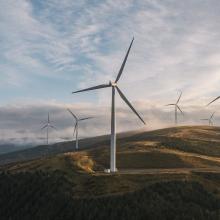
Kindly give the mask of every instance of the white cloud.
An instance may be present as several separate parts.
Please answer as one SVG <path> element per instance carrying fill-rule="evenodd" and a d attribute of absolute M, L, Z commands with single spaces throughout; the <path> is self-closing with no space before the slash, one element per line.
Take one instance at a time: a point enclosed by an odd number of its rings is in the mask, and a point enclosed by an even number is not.
<path fill-rule="evenodd" d="M 57 130 L 50 130 L 50 141 L 53 142 L 68 140 L 72 140 L 72 136 L 74 124 L 74 118 L 67 112 L 66 108 L 70 108 L 78 117 L 84 117 L 91 116 L 95 118 L 81 123 L 79 132 L 80 138 L 102 135 L 110 133 L 110 107 L 100 106 L 95 106 L 90 103 L 77 103 L 72 105 L 58 102 L 52 100 L 48 102 L 38 100 L 38 102 L 33 103 L 27 102 L 29 103 L 22 102 L 0 107 L 0 123 L 1 142 L 8 142 L 16 144 L 23 143 L 41 144 L 45 142 L 45 132 L 40 129 L 43 126 L 47 119 L 47 113 L 50 112 L 50 119 L 57 128 Z M 142 101 L 132 103 L 147 123 L 145 127 L 128 106 L 121 107 L 117 106 L 116 110 L 117 124 L 117 131 L 120 132 L 139 129 L 145 129 L 149 130 L 166 127 L 174 125 L 174 109 L 169 107 L 162 106 L 158 104 L 154 105 L 150 102 L 142 100 Z M 211 114 L 213 109 L 204 109 L 193 106 L 182 106 L 180 102 L 181 109 L 184 111 L 184 116 L 178 115 L 178 120 L 181 125 L 194 124 L 202 124 L 201 118 L 208 118 Z M 220 117 L 217 112 L 214 119 L 214 124 L 218 124 L 220 121 Z"/>
<path fill-rule="evenodd" d="M 220 34 L 220 4 L 218 0 L 204 1 L 167 1 L 153 1 L 147 0 L 141 1 L 125 0 L 115 1 L 111 0 L 97 1 L 48 0 L 44 1 L 11 0 L 1 1 L 0 14 L 0 56 L 1 84 L 0 93 L 4 92 L 15 100 L 14 112 L 11 116 L 20 111 L 17 106 L 19 99 L 22 107 L 30 113 L 38 109 L 43 116 L 46 112 L 39 109 L 61 109 L 62 103 L 60 107 L 53 103 L 49 108 L 45 97 L 44 103 L 36 101 L 39 106 L 32 106 L 31 97 L 32 91 L 20 94 L 20 90 L 31 88 L 35 85 L 43 90 L 38 97 L 33 95 L 34 99 L 43 99 L 43 94 L 49 91 L 54 94 L 53 98 L 59 103 L 70 100 L 67 96 L 70 92 L 67 83 L 72 82 L 72 90 L 114 80 L 118 72 L 126 51 L 133 36 L 135 40 L 122 76 L 119 83 L 122 90 L 132 103 L 137 103 L 137 107 L 148 119 L 150 128 L 162 127 L 169 125 L 171 120 L 169 110 L 164 109 L 164 105 L 177 99 L 179 89 L 183 91 L 181 104 L 186 111 L 192 111 L 192 116 L 186 116 L 184 123 L 194 123 L 199 121 L 194 119 L 197 113 L 201 116 L 208 114 L 215 109 L 216 105 L 204 108 L 207 103 L 220 93 L 220 65 L 218 61 L 220 48 L 219 42 Z M 109 123 L 110 88 L 87 94 L 76 95 L 71 101 L 79 102 L 79 112 L 93 114 L 100 111 L 102 120 L 98 123 L 94 133 L 88 135 L 93 135 L 109 132 Z M 127 108 L 120 113 L 119 130 L 127 129 L 122 119 L 131 116 Z M 63 136 L 71 134 L 71 129 L 63 125 Z M 121 109 L 125 108 L 124 104 L 117 98 L 117 106 Z M 135 120 L 129 124 L 130 129 L 138 128 Z M 18 118 L 6 116 L 9 124 Z M 16 131 L 18 124 L 15 123 L 11 134 Z M 49 84 L 44 91 L 41 85 L 45 83 Z M 31 125 L 26 131 L 33 133 Z M 0 96 L 0 100 L 4 102 L 7 98 Z M 72 104 L 72 108 L 77 109 L 78 104 Z M 90 128 L 81 134 L 86 136 Z M 20 101 L 25 99 L 27 104 Z M 90 103 L 84 105 L 84 101 Z M 90 96 L 89 101 L 85 98 Z M 6 121 L 4 125 L 8 128 Z"/>

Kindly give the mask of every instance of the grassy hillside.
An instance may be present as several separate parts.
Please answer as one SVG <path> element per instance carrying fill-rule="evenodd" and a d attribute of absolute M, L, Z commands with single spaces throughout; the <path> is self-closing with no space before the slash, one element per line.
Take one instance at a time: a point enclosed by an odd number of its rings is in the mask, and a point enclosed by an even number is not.
<path fill-rule="evenodd" d="M 150 149 L 161 149 L 178 150 L 178 151 L 191 153 L 215 157 L 220 157 L 220 127 L 200 126 L 186 126 L 184 127 L 179 127 L 162 129 L 153 131 L 141 132 L 135 132 L 123 133 L 118 135 L 117 146 L 118 153 L 126 148 L 129 150 L 138 151 Z M 62 153 L 75 151 L 74 146 L 74 142 L 63 142 L 52 145 L 46 146 L 39 146 L 34 148 L 2 155 L 0 155 L 0 164 L 4 164 L 11 163 L 24 160 L 30 160 L 38 158 L 46 157 L 50 155 L 56 155 Z M 102 136 L 80 140 L 80 148 L 83 150 L 88 149 L 103 148 L 104 151 L 108 151 L 110 143 L 110 138 L 107 134 L 106 136 Z M 98 150 L 96 153 L 100 152 Z M 170 153 L 170 151 L 166 153 Z"/>
<path fill-rule="evenodd" d="M 219 147 L 216 146 L 211 150 L 213 142 L 216 143 L 218 139 L 218 128 L 212 127 L 178 127 L 136 134 L 131 136 L 121 137 L 118 142 L 117 155 L 117 167 L 119 171 L 128 170 L 137 170 L 138 178 L 142 178 L 144 183 L 156 180 L 160 181 L 164 179 L 170 180 L 171 179 L 199 179 L 207 184 L 208 178 L 203 177 L 204 171 L 202 175 L 194 172 L 187 172 L 188 169 L 207 168 L 217 170 L 220 168 L 220 158 L 218 154 Z M 92 146 L 77 152 L 71 152 L 63 153 L 24 162 L 19 162 L 12 164 L 2 166 L 0 170 L 6 171 L 10 171 L 11 173 L 43 171 L 50 172 L 61 172 L 64 177 L 72 182 L 84 191 L 91 180 L 100 178 L 104 182 L 106 193 L 103 189 L 103 194 L 113 192 L 107 186 L 104 180 L 110 177 L 102 172 L 105 168 L 109 168 L 109 143 L 104 140 Z M 111 178 L 111 185 L 114 177 L 118 186 L 118 192 L 137 189 L 144 185 L 134 178 L 128 175 L 123 174 L 123 179 L 120 173 Z M 171 169 L 171 171 L 175 171 L 168 174 L 158 173 L 155 175 L 145 175 L 138 171 L 143 169 L 147 170 L 156 169 Z M 213 176 L 211 183 L 206 185 L 220 186 L 219 179 L 216 177 L 218 173 L 209 174 Z M 188 145 L 184 148 L 181 144 L 183 142 L 197 141 L 198 145 Z M 91 193 L 97 194 L 96 189 L 91 188 Z M 203 154 L 194 153 L 199 150 L 203 149 Z M 208 142 L 209 139 L 209 146 L 204 146 L 203 141 Z M 170 139 L 172 139 L 173 146 L 168 145 L 171 143 Z M 210 157 L 210 152 L 215 155 Z M 178 140 L 176 145 L 174 145 L 176 139 Z M 80 193 L 80 190 L 75 193 Z M 167 138 L 169 140 L 163 141 Z M 94 186 L 97 185 L 95 181 Z"/>
<path fill-rule="evenodd" d="M 21 161 L 30 160 L 45 157 L 52 155 L 56 155 L 62 153 L 75 151 L 75 141 L 69 141 L 65 142 L 60 142 L 55 144 L 47 145 L 41 145 L 31 148 L 18 151 L 4 154 L 5 155 L 0 155 L 0 165 L 5 164 Z M 110 139 L 109 135 L 102 135 L 104 136 L 100 136 L 82 139 L 79 141 L 80 147 L 80 149 L 94 148 L 97 146 L 101 146 L 104 144 L 108 144 L 110 143 Z M 139 131 L 133 131 L 131 132 L 122 133 L 118 134 L 118 139 L 122 138 L 122 139 L 133 135 Z"/>
<path fill-rule="evenodd" d="M 195 153 L 211 156 L 215 156 L 220 157 L 220 127 L 204 126 L 183 126 L 185 127 L 180 127 L 164 129 L 148 132 L 141 133 L 133 136 L 127 140 L 130 141 L 142 141 L 140 142 L 146 141 L 159 142 L 157 146 L 163 146 L 167 148 L 181 150 L 186 152 L 190 152 Z"/>
<path fill-rule="evenodd" d="M 0 215 L 5 216 L 9 219 L 19 219 L 19 215 L 24 219 L 29 219 L 31 214 L 32 219 L 101 219 L 105 218 L 112 219 L 135 219 L 174 219 L 174 215 L 178 219 L 218 219 L 220 215 L 220 154 L 219 135 L 220 129 L 215 127 L 196 127 L 183 127 L 164 129 L 121 136 L 118 140 L 117 151 L 117 167 L 120 171 L 114 175 L 103 173 L 104 169 L 109 167 L 109 141 L 107 136 L 80 141 L 82 150 L 75 152 L 72 147 L 68 150 L 69 142 L 55 145 L 55 151 L 50 145 L 47 149 L 47 154 L 35 160 L 33 150 L 31 160 L 2 165 L 0 169 L 0 205 L 4 207 L 0 211 Z M 28 154 L 22 152 L 19 159 Z M 39 146 L 34 152 L 38 151 L 43 146 Z M 10 211 L 13 206 L 13 212 Z"/>

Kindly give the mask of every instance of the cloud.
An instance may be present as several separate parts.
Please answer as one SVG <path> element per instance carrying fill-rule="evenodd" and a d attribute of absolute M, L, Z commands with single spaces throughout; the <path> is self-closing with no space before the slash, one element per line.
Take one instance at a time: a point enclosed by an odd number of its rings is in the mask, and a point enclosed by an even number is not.
<path fill-rule="evenodd" d="M 57 127 L 57 130 L 50 129 L 50 143 L 55 142 L 73 139 L 73 131 L 75 122 L 73 117 L 67 112 L 66 108 L 70 108 L 78 117 L 94 117 L 94 118 L 80 123 L 79 137 L 82 138 L 100 135 L 109 134 L 110 132 L 110 106 L 95 106 L 88 103 L 68 104 L 51 101 L 50 103 L 42 101 L 38 101 L 38 103 L 17 103 L 13 105 L 8 105 L 0 108 L 0 118 L 1 122 L 0 126 L 1 138 L 1 143 L 26 144 L 44 144 L 46 140 L 46 132 L 41 130 L 41 129 L 47 120 L 47 115 L 50 111 L 50 118 L 53 125 Z M 146 122 L 146 127 L 141 122 L 128 106 L 118 107 L 116 108 L 117 126 L 117 132 L 121 132 L 140 129 L 149 130 L 167 127 L 174 125 L 174 109 L 172 108 L 159 105 L 153 105 L 150 102 L 142 101 L 132 103 Z M 211 109 L 204 109 L 193 106 L 187 107 L 180 104 L 181 107 L 184 112 L 184 117 L 179 114 L 178 119 L 180 125 L 188 125 L 203 124 L 200 118 L 208 118 L 212 113 Z M 220 118 L 217 112 L 214 119 L 214 124 L 219 123 Z"/>
<path fill-rule="evenodd" d="M 110 116 L 109 108 L 111 91 L 106 89 L 85 94 L 70 95 L 73 90 L 104 83 L 115 79 L 130 42 L 134 35 L 135 39 L 122 76 L 118 84 L 128 98 L 147 119 L 149 129 L 171 125 L 173 120 L 170 116 L 170 109 L 165 109 L 164 105 L 176 100 L 179 90 L 183 91 L 181 104 L 187 113 L 181 123 L 200 123 L 199 118 L 209 114 L 216 109 L 217 104 L 205 109 L 205 105 L 220 93 L 219 83 L 220 79 L 219 46 L 220 3 L 216 0 L 206 1 L 172 1 L 146 0 L 142 1 L 124 0 L 117 1 L 112 0 L 96 1 L 48 0 L 42 1 L 10 0 L 1 2 L 0 15 L 0 68 L 1 72 L 0 83 L 1 118 L 3 122 L 1 128 L 6 139 L 28 137 L 33 141 L 45 136 L 38 130 L 42 116 L 46 117 L 47 111 L 51 111 L 60 126 L 59 135 L 52 132 L 54 139 L 60 140 L 64 137 L 71 138 L 72 128 L 64 107 L 67 105 L 83 115 L 97 115 L 98 111 L 100 120 L 95 122 L 82 124 L 82 137 L 108 133 Z M 117 96 L 118 116 L 118 123 L 119 131 L 139 128 L 138 122 Z"/>

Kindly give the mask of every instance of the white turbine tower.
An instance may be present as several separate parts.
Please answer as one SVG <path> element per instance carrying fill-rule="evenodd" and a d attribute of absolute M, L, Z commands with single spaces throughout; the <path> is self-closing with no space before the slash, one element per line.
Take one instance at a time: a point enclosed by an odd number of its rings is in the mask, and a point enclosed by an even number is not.
<path fill-rule="evenodd" d="M 111 143 L 110 162 L 110 172 L 115 172 L 117 171 L 116 166 L 116 126 L 115 107 L 115 91 L 117 90 L 120 96 L 131 109 L 138 117 L 145 125 L 145 123 L 144 121 L 134 108 L 119 88 L 117 84 L 120 78 L 127 60 L 130 50 L 134 40 L 134 37 L 131 42 L 127 52 L 120 69 L 117 76 L 116 80 L 113 82 L 111 81 L 107 84 L 103 84 L 85 89 L 73 92 L 74 93 L 82 92 L 86 91 L 93 90 L 110 87 L 112 88 L 112 96 L 111 115 Z"/>
<path fill-rule="evenodd" d="M 175 122 L 176 126 L 178 121 L 177 120 L 177 115 L 178 109 L 180 111 L 183 116 L 183 113 L 178 104 L 181 98 L 182 94 L 182 92 L 180 92 L 179 98 L 178 98 L 176 103 L 168 104 L 165 106 L 174 106 L 175 116 Z"/>
<path fill-rule="evenodd" d="M 76 133 L 75 146 L 76 150 L 78 150 L 78 125 L 80 121 L 83 121 L 88 119 L 92 119 L 94 117 L 79 118 L 77 118 L 75 114 L 69 109 L 67 109 L 74 118 L 75 119 L 75 123 L 74 127 L 73 138 Z"/>
<path fill-rule="evenodd" d="M 47 146 L 49 143 L 49 128 L 52 128 L 56 130 L 56 127 L 52 125 L 51 125 L 49 113 L 48 114 L 48 119 L 46 123 L 41 129 L 42 130 L 46 128 L 47 128 Z"/>
<path fill-rule="evenodd" d="M 200 120 L 208 121 L 209 125 L 209 126 L 213 125 L 213 121 L 212 120 L 215 113 L 214 111 L 211 116 L 209 117 L 211 118 L 203 119 Z"/>

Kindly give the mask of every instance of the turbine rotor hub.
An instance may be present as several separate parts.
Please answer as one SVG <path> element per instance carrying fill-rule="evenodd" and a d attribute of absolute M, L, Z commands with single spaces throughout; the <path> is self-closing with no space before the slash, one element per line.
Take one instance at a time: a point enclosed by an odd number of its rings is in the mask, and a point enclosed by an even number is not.
<path fill-rule="evenodd" d="M 117 85 L 117 83 L 110 81 L 110 85 L 113 87 L 116 87 Z"/>

